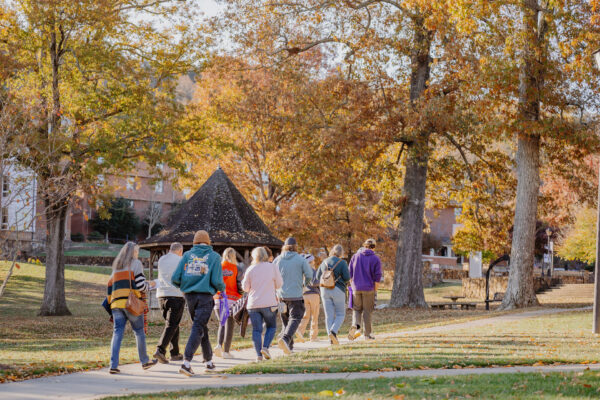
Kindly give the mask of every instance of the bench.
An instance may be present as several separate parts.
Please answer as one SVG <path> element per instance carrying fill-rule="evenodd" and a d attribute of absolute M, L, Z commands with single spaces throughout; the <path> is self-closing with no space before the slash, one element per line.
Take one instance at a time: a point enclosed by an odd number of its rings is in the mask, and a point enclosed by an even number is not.
<path fill-rule="evenodd" d="M 468 302 L 441 302 L 439 303 L 430 303 L 429 306 L 433 309 L 458 309 L 459 306 L 460 308 L 461 309 L 476 309 L 476 303 Z"/>

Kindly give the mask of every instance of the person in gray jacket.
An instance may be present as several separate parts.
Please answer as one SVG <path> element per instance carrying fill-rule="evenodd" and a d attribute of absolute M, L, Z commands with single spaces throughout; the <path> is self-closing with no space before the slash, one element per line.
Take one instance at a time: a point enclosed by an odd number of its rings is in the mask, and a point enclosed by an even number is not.
<path fill-rule="evenodd" d="M 282 254 L 276 258 L 273 262 L 278 267 L 283 279 L 283 286 L 279 289 L 278 294 L 280 301 L 284 303 L 285 308 L 281 315 L 281 319 L 283 326 L 282 333 L 278 342 L 278 346 L 283 350 L 285 354 L 290 354 L 294 346 L 293 338 L 300 324 L 305 312 L 305 308 L 303 296 L 303 285 L 306 279 L 312 279 L 313 275 L 313 270 L 306 259 L 297 253 L 297 242 L 294 237 L 290 237 L 285 240 L 282 250 Z"/>

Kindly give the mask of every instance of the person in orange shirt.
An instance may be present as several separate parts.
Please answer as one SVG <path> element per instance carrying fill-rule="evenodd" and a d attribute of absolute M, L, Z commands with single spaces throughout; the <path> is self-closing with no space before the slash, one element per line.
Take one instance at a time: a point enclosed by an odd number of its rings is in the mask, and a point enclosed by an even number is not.
<path fill-rule="evenodd" d="M 234 358 L 230 353 L 234 327 L 234 322 L 231 308 L 235 302 L 241 298 L 243 292 L 241 284 L 243 277 L 243 268 L 237 262 L 236 251 L 231 247 L 226 249 L 223 253 L 222 269 L 223 277 L 226 287 L 225 293 L 227 297 L 230 313 L 224 325 L 219 324 L 218 335 L 218 343 L 214 350 L 214 354 L 218 357 L 226 359 Z M 219 300 L 223 294 L 220 293 L 215 296 L 216 304 L 215 311 L 220 322 L 222 317 L 219 314 Z"/>

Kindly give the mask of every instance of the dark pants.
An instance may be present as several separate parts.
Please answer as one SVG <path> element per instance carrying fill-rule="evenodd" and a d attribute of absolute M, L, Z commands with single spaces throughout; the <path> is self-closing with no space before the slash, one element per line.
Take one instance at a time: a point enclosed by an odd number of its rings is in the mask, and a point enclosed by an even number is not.
<path fill-rule="evenodd" d="M 300 324 L 305 312 L 304 300 L 284 300 L 282 301 L 286 304 L 287 308 L 286 312 L 281 313 L 281 319 L 283 326 L 282 337 L 288 344 L 290 348 L 293 348 L 294 341 L 293 338 Z"/>
<path fill-rule="evenodd" d="M 212 361 L 212 350 L 210 344 L 207 325 L 214 307 L 213 295 L 206 293 L 185 293 L 185 298 L 191 318 L 193 322 L 189 338 L 185 348 L 184 357 L 186 361 L 192 361 L 194 354 L 201 345 L 203 356 L 205 361 Z"/>
<path fill-rule="evenodd" d="M 158 351 L 164 356 L 170 343 L 170 353 L 172 357 L 180 354 L 179 347 L 179 326 L 185 307 L 185 300 L 181 297 L 160 297 L 159 299 L 161 312 L 165 321 L 165 325 L 157 346 Z"/>

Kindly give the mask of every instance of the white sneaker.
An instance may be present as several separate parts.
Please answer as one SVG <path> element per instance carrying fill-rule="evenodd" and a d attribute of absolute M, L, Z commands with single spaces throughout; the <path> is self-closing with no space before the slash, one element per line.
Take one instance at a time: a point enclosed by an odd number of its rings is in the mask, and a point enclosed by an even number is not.
<path fill-rule="evenodd" d="M 222 358 L 225 359 L 233 359 L 233 356 L 229 353 L 231 352 L 223 352 Z"/>
<path fill-rule="evenodd" d="M 263 361 L 263 357 L 261 356 L 257 356 L 256 358 L 256 362 L 260 362 Z"/>
<path fill-rule="evenodd" d="M 261 352 L 264 358 L 264 359 L 268 360 L 271 359 L 271 356 L 267 348 L 262 348 Z"/>
<path fill-rule="evenodd" d="M 223 352 L 222 347 L 221 345 L 217 345 L 213 350 L 215 356 L 222 358 L 223 356 Z"/>
<path fill-rule="evenodd" d="M 355 326 L 351 326 L 349 330 L 348 337 L 348 338 L 350 341 L 354 341 L 357 337 L 360 336 L 360 332 L 358 330 Z M 358 334 L 358 336 L 356 335 Z"/>

